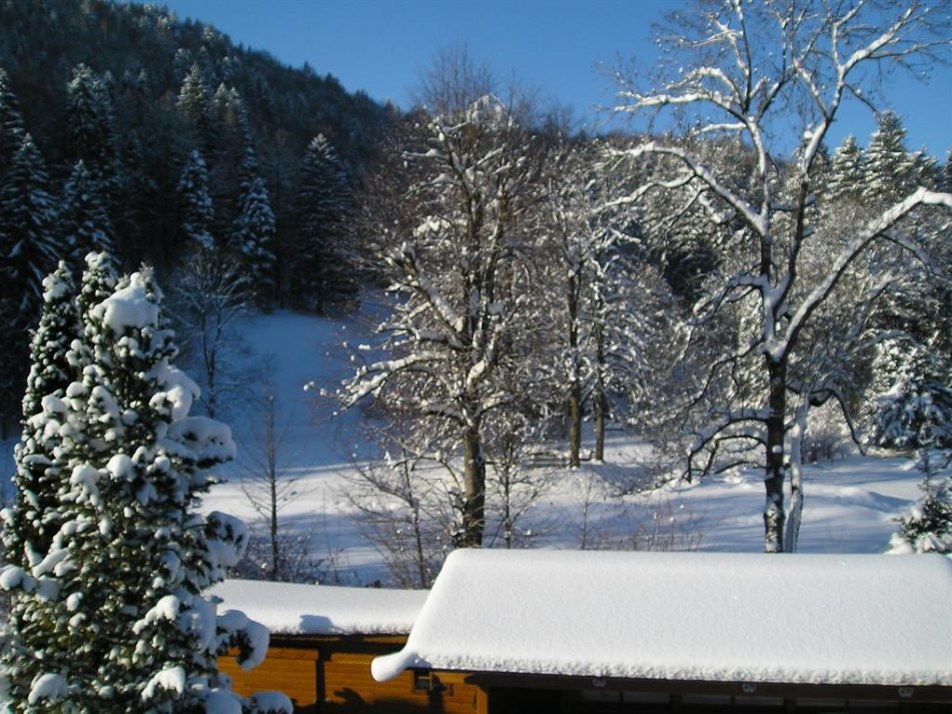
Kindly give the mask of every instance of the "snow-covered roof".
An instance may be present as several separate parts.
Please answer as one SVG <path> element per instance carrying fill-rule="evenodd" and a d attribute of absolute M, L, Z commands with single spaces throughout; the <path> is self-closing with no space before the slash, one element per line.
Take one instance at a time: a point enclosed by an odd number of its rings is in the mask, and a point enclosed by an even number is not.
<path fill-rule="evenodd" d="M 378 681 L 388 680 L 405 668 L 720 682 L 742 681 L 814 684 L 952 685 L 952 561 L 940 556 L 828 555 L 460 550 L 450 554 L 402 651 L 373 660 L 372 673 Z"/>
<path fill-rule="evenodd" d="M 218 611 L 238 610 L 268 628 L 272 633 L 324 635 L 344 635 L 359 634 L 368 635 L 405 634 L 409 631 L 426 598 L 427 591 L 395 590 L 280 583 L 231 579 L 218 584 L 210 590 L 210 594 L 223 600 Z"/>

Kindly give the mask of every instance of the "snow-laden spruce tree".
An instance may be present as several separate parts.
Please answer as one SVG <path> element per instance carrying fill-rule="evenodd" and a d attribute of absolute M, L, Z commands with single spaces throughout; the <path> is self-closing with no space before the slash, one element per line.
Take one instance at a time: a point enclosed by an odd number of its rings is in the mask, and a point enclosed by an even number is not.
<path fill-rule="evenodd" d="M 239 613 L 216 614 L 215 602 L 201 594 L 239 560 L 247 540 L 243 524 L 219 512 L 204 517 L 195 511 L 199 498 L 215 480 L 208 469 L 233 457 L 235 448 L 227 426 L 211 419 L 188 415 L 198 387 L 172 364 L 177 349 L 161 312 L 161 293 L 148 269 L 125 278 L 103 299 L 92 302 L 112 282 L 105 256 L 90 256 L 81 294 L 82 337 L 73 339 L 66 360 L 72 370 L 72 382 L 52 384 L 35 411 L 37 395 L 27 395 L 24 436 L 35 445 L 17 449 L 21 473 L 38 463 L 29 455 L 48 449 L 47 481 L 57 492 L 38 519 L 55 530 L 45 551 L 30 547 L 28 538 L 39 544 L 17 515 L 27 494 L 3 518 L 5 542 L 22 545 L 22 552 L 9 554 L 11 562 L 0 574 L 0 585 L 12 595 L 15 612 L 12 646 L 3 654 L 12 711 L 236 711 L 253 707 L 231 692 L 228 680 L 217 673 L 216 657 L 236 645 L 244 663 L 259 662 L 267 645 L 266 631 Z M 59 345 L 70 336 L 49 340 Z"/>
<path fill-rule="evenodd" d="M 240 255 L 257 304 L 263 307 L 271 306 L 276 300 L 275 290 L 277 285 L 275 252 L 276 229 L 276 218 L 272 209 L 268 191 L 264 181 L 260 175 L 257 161 L 250 137 L 245 138 L 246 147 L 240 170 L 239 213 L 235 220 L 231 240 L 236 252 Z"/>
<path fill-rule="evenodd" d="M 17 470 L 13 478 L 18 497 L 8 515 L 8 527 L 3 528 L 4 548 L 10 562 L 29 568 L 47 552 L 53 537 L 60 527 L 56 511 L 59 488 L 63 475 L 62 463 L 57 454 L 58 440 L 45 433 L 45 421 L 42 417 L 44 399 L 48 396 L 62 398 L 75 373 L 68 357 L 72 342 L 80 336 L 80 320 L 75 301 L 76 291 L 69 267 L 61 261 L 57 269 L 44 280 L 44 303 L 42 316 L 31 343 L 31 367 L 23 400 L 23 414 L 33 417 L 24 421 L 21 439 L 16 448 Z"/>
<path fill-rule="evenodd" d="M 11 132 L 1 143 L 16 137 L 19 141 L 4 172 L 0 172 L 0 339 L 4 347 L 0 355 L 0 435 L 5 437 L 8 425 L 16 423 L 27 368 L 28 340 L 24 339 L 27 330 L 38 320 L 42 303 L 42 281 L 45 275 L 54 269 L 61 251 L 54 230 L 55 208 L 43 159 L 31 136 L 16 129 L 16 115 L 0 103 L 0 121 L 12 121 Z M 1 95 L 4 87 L 0 86 L 0 102 L 12 100 Z M 6 132 L 7 127 L 0 127 L 0 131 Z"/>
<path fill-rule="evenodd" d="M 119 145 L 109 88 L 110 78 L 97 74 L 87 65 L 81 63 L 72 70 L 72 75 L 66 89 L 66 109 L 67 159 L 74 164 L 81 160 L 89 174 L 86 180 L 95 185 L 96 196 L 108 216 L 112 217 L 114 210 L 118 208 L 122 183 Z"/>
<path fill-rule="evenodd" d="M 899 529 L 891 538 L 886 552 L 893 554 L 922 553 L 940 553 L 952 556 L 952 476 L 949 472 L 950 455 L 931 452 L 927 447 L 919 450 L 918 467 L 924 476 L 919 488 L 923 494 L 920 500 L 899 517 Z"/>
<path fill-rule="evenodd" d="M 300 265 L 291 277 L 291 286 L 295 299 L 321 313 L 327 305 L 345 304 L 354 300 L 357 290 L 353 268 L 355 260 L 348 218 L 352 211 L 352 200 L 347 173 L 332 144 L 323 134 L 318 134 L 308 145 L 300 168 L 300 184 L 295 200 L 299 217 L 297 244 L 294 249 L 300 260 Z"/>
<path fill-rule="evenodd" d="M 24 123 L 17 99 L 10 86 L 8 73 L 0 66 L 0 176 L 6 170 L 14 154 L 21 144 L 24 131 Z"/>
<path fill-rule="evenodd" d="M 885 340 L 877 345 L 877 352 L 873 364 L 877 378 L 870 387 L 873 406 L 871 439 L 877 446 L 900 449 L 920 449 L 925 448 L 952 449 L 952 358 L 933 350 L 930 344 L 921 345 L 911 340 Z"/>
<path fill-rule="evenodd" d="M 70 263 L 78 267 L 82 265 L 85 256 L 92 252 L 98 253 L 111 251 L 113 247 L 113 234 L 111 222 L 106 207 L 105 196 L 106 186 L 89 171 L 83 160 L 78 160 L 74 165 L 69 178 L 64 187 L 61 210 L 59 216 L 59 222 L 65 248 L 69 251 Z"/>
<path fill-rule="evenodd" d="M 193 133 L 199 147 L 204 151 L 208 151 L 213 144 L 214 114 L 211 94 L 201 68 L 198 63 L 193 63 L 183 79 L 176 105 L 179 112 L 191 123 Z"/>
<path fill-rule="evenodd" d="M 32 321 L 38 317 L 44 276 L 56 267 L 56 258 L 60 251 L 53 229 L 53 224 L 56 212 L 44 161 L 30 134 L 25 134 L 0 184 L 0 269 L 3 279 L 2 298 L 12 300 L 18 311 L 18 322 L 25 326 L 23 320 Z"/>
<path fill-rule="evenodd" d="M 859 1 L 850 3 L 721 0 L 673 13 L 657 36 L 662 58 L 652 76 L 635 77 L 621 89 L 618 111 L 640 116 L 662 114 L 685 120 L 674 133 L 645 140 L 623 154 L 654 169 L 628 197 L 634 199 L 668 191 L 684 192 L 685 200 L 673 215 L 697 205 L 707 213 L 718 263 L 693 310 L 697 325 L 725 322 L 729 330 L 700 382 L 693 404 L 707 407 L 706 416 L 698 419 L 689 451 L 689 474 L 738 463 L 757 463 L 763 468 L 766 494 L 764 516 L 766 552 L 794 551 L 803 495 L 799 472 L 800 449 L 811 406 L 833 400 L 850 409 L 840 387 L 854 365 L 844 344 L 858 338 L 884 285 L 925 266 L 939 268 L 928 256 L 929 239 L 948 222 L 952 196 L 912 185 L 893 200 L 884 197 L 854 225 L 837 224 L 835 233 L 825 234 L 819 219 L 826 197 L 818 191 L 826 160 L 822 148 L 843 106 L 857 96 L 871 109 L 883 106 L 876 93 L 877 72 L 907 69 L 920 72 L 949 59 L 949 3 Z"/>
<path fill-rule="evenodd" d="M 177 188 L 181 204 L 181 228 L 183 237 L 192 250 L 212 250 L 215 246 L 216 242 L 211 233 L 214 216 L 214 209 L 208 186 L 208 174 L 204 158 L 198 150 L 193 150 L 190 154 L 180 176 Z"/>
<path fill-rule="evenodd" d="M 948 469 L 952 461 L 952 364 L 948 355 L 932 350 L 930 346 L 899 340 L 889 340 L 879 344 L 874 364 L 878 378 L 873 387 L 876 392 L 872 438 L 877 445 L 889 448 L 914 450 L 917 468 L 922 474 L 921 499 L 899 518 L 899 529 L 890 540 L 889 553 L 928 552 L 952 553 L 952 472 Z"/>
<path fill-rule="evenodd" d="M 851 199 L 858 201 L 866 184 L 867 179 L 865 157 L 863 152 L 853 135 L 849 135 L 836 150 L 832 158 L 830 169 L 826 177 L 825 185 L 830 199 L 839 201 Z"/>

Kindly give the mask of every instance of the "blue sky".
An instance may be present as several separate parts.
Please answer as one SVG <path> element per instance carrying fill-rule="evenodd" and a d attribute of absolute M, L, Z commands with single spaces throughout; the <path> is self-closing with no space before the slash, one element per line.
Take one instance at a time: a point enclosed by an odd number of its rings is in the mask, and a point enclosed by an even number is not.
<path fill-rule="evenodd" d="M 407 108 L 414 84 L 437 51 L 464 42 L 473 58 L 489 63 L 502 77 L 514 72 L 521 81 L 563 105 L 572 105 L 577 120 L 592 127 L 607 117 L 593 108 L 612 103 L 614 86 L 605 69 L 615 66 L 617 58 L 636 57 L 639 63 L 649 63 L 654 56 L 650 25 L 666 10 L 683 5 L 682 0 L 164 0 L 158 0 L 183 19 L 190 17 L 212 25 L 246 47 L 267 51 L 283 62 L 299 68 L 306 61 L 318 74 L 333 73 L 349 91 L 363 90 L 376 100 L 390 99 Z M 943 160 L 952 145 L 952 68 L 937 69 L 929 86 L 903 77 L 887 88 L 886 98 L 904 119 L 910 149 L 923 147 Z M 834 145 L 850 132 L 864 145 L 876 124 L 867 110 L 847 112 L 831 137 Z"/>

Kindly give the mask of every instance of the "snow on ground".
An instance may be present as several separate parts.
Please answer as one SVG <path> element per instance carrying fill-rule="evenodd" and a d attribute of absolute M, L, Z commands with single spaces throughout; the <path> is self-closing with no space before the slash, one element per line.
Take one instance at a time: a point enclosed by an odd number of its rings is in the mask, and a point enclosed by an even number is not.
<path fill-rule="evenodd" d="M 285 506 L 279 518 L 287 532 L 307 535 L 318 558 L 325 558 L 326 580 L 356 585 L 389 580 L 381 558 L 351 517 L 354 509 L 345 496 L 355 461 L 373 455 L 360 430 L 364 419 L 359 409 L 338 414 L 333 399 L 320 397 L 320 390 L 333 393 L 364 353 L 355 347 L 370 340 L 373 319 L 339 321 L 284 312 L 250 319 L 242 331 L 254 354 L 271 354 L 283 417 L 292 425 L 286 448 L 299 495 Z M 737 551 L 758 552 L 762 550 L 763 483 L 757 472 L 709 478 L 698 484 L 672 485 L 622 499 L 613 497 L 610 483 L 630 478 L 640 448 L 628 437 L 617 433 L 609 440 L 605 463 L 574 470 L 547 467 L 553 484 L 522 523 L 531 546 L 552 548 L 650 548 L 664 550 Z M 919 497 L 917 473 L 906 459 L 851 456 L 805 468 L 805 511 L 800 537 L 800 551 L 815 553 L 881 553 L 896 527 L 894 517 Z M 228 482 L 215 486 L 204 507 L 226 511 L 253 521 L 258 518 L 241 487 L 243 475 L 237 467 L 226 472 Z M 249 428 L 233 417 L 240 451 Z"/>
<path fill-rule="evenodd" d="M 372 327 L 380 321 L 381 305 L 371 301 L 358 319 L 335 320 L 286 312 L 249 316 L 238 326 L 249 353 L 242 358 L 258 375 L 267 373 L 275 388 L 279 439 L 278 461 L 283 477 L 296 479 L 279 515 L 283 533 L 307 540 L 315 558 L 322 559 L 323 582 L 361 586 L 390 580 L 382 558 L 352 519 L 354 509 L 346 496 L 354 464 L 377 454 L 361 430 L 367 419 L 359 407 L 340 414 L 332 395 L 361 359 L 370 359 L 367 352 L 356 347 L 372 341 Z M 611 484 L 632 479 L 637 473 L 638 444 L 617 431 L 609 441 L 605 464 L 588 464 L 577 470 L 543 467 L 552 484 L 522 522 L 523 540 L 534 547 L 728 551 L 759 552 L 762 548 L 763 483 L 757 472 L 709 478 L 698 484 L 673 485 L 620 499 L 613 496 Z M 881 553 L 896 528 L 895 516 L 919 497 L 919 475 L 906 459 L 851 456 L 805 468 L 805 506 L 799 550 L 812 553 Z M 214 487 L 202 506 L 203 511 L 219 510 L 242 517 L 260 534 L 263 524 L 245 491 L 260 499 L 250 477 L 253 460 L 261 455 L 261 407 L 252 384 L 237 403 L 218 415 L 232 427 L 238 448 L 238 460 L 220 469 L 225 482 Z M 13 440 L 3 443 L 0 479 L 9 493 Z M 184 366 L 190 376 L 197 377 L 194 369 Z"/>

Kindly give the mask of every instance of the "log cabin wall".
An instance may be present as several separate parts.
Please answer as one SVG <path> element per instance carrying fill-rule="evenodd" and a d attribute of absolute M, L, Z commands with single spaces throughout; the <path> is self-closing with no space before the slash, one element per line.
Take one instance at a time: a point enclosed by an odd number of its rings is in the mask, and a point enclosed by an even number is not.
<path fill-rule="evenodd" d="M 370 674 L 370 663 L 374 657 L 399 650 L 406 641 L 406 636 L 274 636 L 263 664 L 249 671 L 242 671 L 230 657 L 220 659 L 219 668 L 234 679 L 234 690 L 244 697 L 262 691 L 283 691 L 295 704 L 295 714 L 323 714 L 327 712 L 351 712 L 382 711 L 398 713 L 425 712 L 435 714 L 487 714 L 487 697 L 479 687 L 465 682 L 463 675 L 450 673 L 433 674 L 408 671 L 387 682 L 377 683 Z"/>
<path fill-rule="evenodd" d="M 295 705 L 295 714 L 314 714 L 318 713 L 318 649 L 309 643 L 292 644 L 281 646 L 270 645 L 265 659 L 258 667 L 245 671 L 239 667 L 232 656 L 219 658 L 219 670 L 233 678 L 233 689 L 239 694 L 247 697 L 257 692 L 268 691 L 279 691 L 285 693 Z"/>

